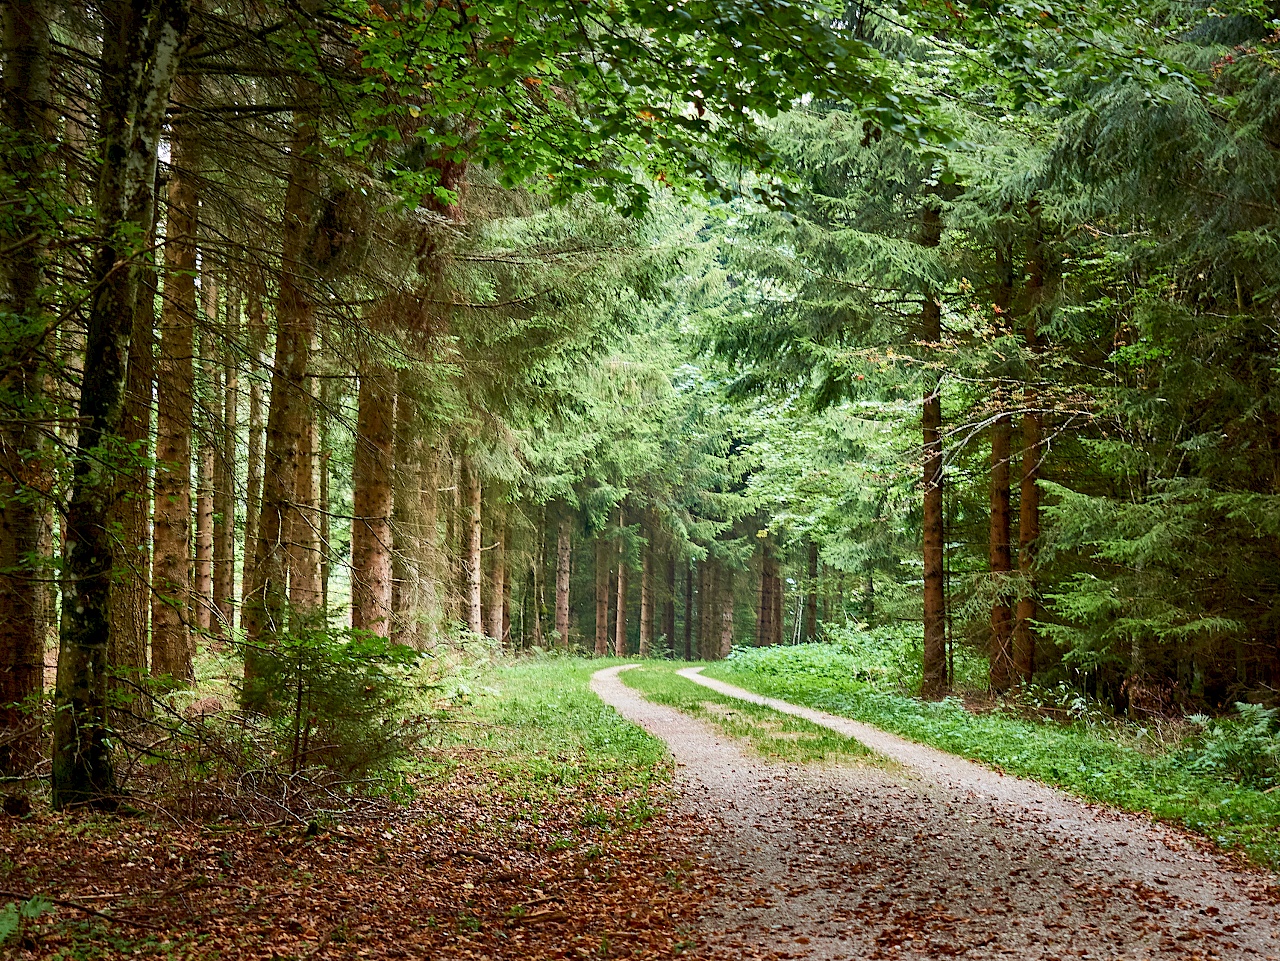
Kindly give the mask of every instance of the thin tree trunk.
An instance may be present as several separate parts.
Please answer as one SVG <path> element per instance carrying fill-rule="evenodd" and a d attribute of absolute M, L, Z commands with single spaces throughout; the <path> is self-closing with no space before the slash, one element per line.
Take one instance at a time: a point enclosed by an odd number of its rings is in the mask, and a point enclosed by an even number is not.
<path fill-rule="evenodd" d="M 234 632 L 236 591 L 235 586 L 236 469 L 239 426 L 239 385 L 238 366 L 234 355 L 228 347 L 223 350 L 223 387 L 221 433 L 214 475 L 213 601 L 214 605 L 214 634 L 228 639 Z M 238 340 L 240 329 L 240 302 L 238 294 L 229 288 L 226 292 L 226 325 L 230 341 Z"/>
<path fill-rule="evenodd" d="M 570 573 L 571 555 L 571 520 L 568 516 L 560 518 L 557 543 L 556 588 L 555 627 L 561 647 L 567 650 L 569 646 Z"/>
<path fill-rule="evenodd" d="M 245 508 L 241 584 L 241 604 L 243 609 L 253 578 L 252 569 L 256 550 L 263 478 L 263 454 L 264 430 L 262 392 L 260 377 L 266 343 L 267 328 L 259 283 L 255 280 L 248 298 L 249 387 Z"/>
<path fill-rule="evenodd" d="M 1034 674 L 1037 633 L 1033 623 L 1038 615 L 1036 562 L 1040 529 L 1041 494 L 1038 484 L 1044 450 L 1042 442 L 1043 425 L 1038 392 L 1033 384 L 1028 383 L 1023 391 L 1022 446 L 1022 466 L 1020 484 L 1020 515 L 1018 560 L 1020 587 L 1013 641 L 1015 675 L 1022 682 L 1030 682 Z M 1040 348 L 1038 320 L 1043 309 L 1045 265 L 1041 237 L 1034 233 L 1028 249 L 1028 306 L 1025 330 L 1025 343 L 1033 358 Z M 1036 375 L 1033 367 L 1028 379 Z M 1039 215 L 1033 207 L 1033 215 Z"/>
<path fill-rule="evenodd" d="M 482 484 L 469 459 L 464 455 L 462 462 L 462 474 L 465 481 L 464 495 L 466 546 L 465 568 L 468 629 L 476 634 L 483 634 L 482 573 Z"/>
<path fill-rule="evenodd" d="M 307 285 L 307 250 L 319 177 L 313 154 L 320 145 L 314 118 L 300 112 L 296 116 L 290 146 L 290 167 L 283 208 L 282 259 L 276 314 L 277 329 L 264 450 L 262 495 L 252 575 L 242 616 L 246 638 L 244 701 L 249 708 L 262 705 L 270 696 L 260 688 L 255 651 L 273 645 L 285 629 L 284 618 L 290 537 L 296 512 L 293 508 L 304 425 L 304 412 L 309 400 L 306 382 L 314 324 L 312 297 Z M 316 96 L 315 84 L 300 79 L 295 90 L 297 101 L 307 104 Z"/>
<path fill-rule="evenodd" d="M 808 556 L 807 579 L 805 599 L 805 616 L 802 640 L 811 641 L 817 637 L 818 611 L 818 546 L 815 540 L 810 539 L 808 545 Z"/>
<path fill-rule="evenodd" d="M 627 653 L 627 612 L 628 572 L 624 532 L 619 541 L 618 550 L 616 621 L 614 652 L 616 657 L 625 657 Z M 625 532 L 625 518 L 623 510 L 619 508 L 619 530 Z"/>
<path fill-rule="evenodd" d="M 151 674 L 181 686 L 194 681 L 190 636 L 194 616 L 191 590 L 191 447 L 195 390 L 194 365 L 197 300 L 197 194 L 194 180 L 200 163 L 198 144 L 186 124 L 178 123 L 170 135 L 170 172 L 166 228 L 164 288 L 157 373 L 157 433 L 154 490 Z M 201 99 L 199 76 L 184 76 L 175 84 L 175 99 L 179 105 L 192 105 Z"/>
<path fill-rule="evenodd" d="M 694 611 L 694 564 L 691 560 L 686 566 L 684 628 L 684 657 L 687 662 L 693 660 L 692 634 Z"/>
<path fill-rule="evenodd" d="M 702 594 L 703 611 L 700 621 L 699 653 L 701 658 L 705 660 L 715 659 L 718 650 L 719 636 L 719 594 L 718 590 L 719 572 L 719 564 L 709 557 L 706 562 Z"/>
<path fill-rule="evenodd" d="M 716 653 L 720 659 L 727 657 L 732 651 L 734 636 L 734 577 L 731 569 L 724 567 L 720 581 L 719 592 L 720 615 L 719 620 L 719 641 Z"/>
<path fill-rule="evenodd" d="M 771 640 L 772 645 L 780 645 L 784 642 L 786 601 L 783 582 L 781 574 L 781 566 L 779 560 L 775 557 L 772 585 L 773 612 L 771 616 L 771 624 L 774 634 Z"/>
<path fill-rule="evenodd" d="M 642 659 L 650 656 L 653 637 L 654 611 L 653 547 L 651 540 L 642 547 L 639 638 L 638 643 L 638 654 Z"/>
<path fill-rule="evenodd" d="M 1000 409 L 991 430 L 989 563 L 994 595 L 990 613 L 989 684 L 993 691 L 1002 692 L 1008 689 L 1012 681 L 1013 665 L 1012 648 L 1013 612 L 1009 591 L 1012 570 L 1010 484 L 1011 420 L 1007 412 Z M 1013 287 L 1012 260 L 1002 248 L 998 253 L 999 282 L 994 301 L 999 329 L 1003 329 L 1012 301 Z M 997 389 L 994 400 L 1003 408 L 1005 404 L 1005 393 Z"/>
<path fill-rule="evenodd" d="M 492 552 L 490 587 L 490 609 L 488 635 L 502 646 L 505 631 L 506 565 L 505 551 L 506 547 L 506 522 L 505 515 L 495 503 L 492 509 L 494 541 Z"/>
<path fill-rule="evenodd" d="M 214 330 L 217 324 L 219 296 L 219 284 L 215 273 L 209 266 L 206 253 L 205 267 L 202 277 L 204 300 L 205 326 L 200 338 L 203 421 L 199 439 L 197 461 L 196 528 L 194 566 L 195 619 L 198 632 L 208 636 L 213 622 L 214 504 L 215 443 L 221 434 L 221 418 L 222 394 L 216 354 Z"/>
<path fill-rule="evenodd" d="M 757 594 L 756 646 L 766 646 L 771 642 L 772 634 L 770 623 L 773 611 L 771 592 L 772 581 L 769 563 L 769 550 L 767 541 L 762 541 Z"/>
<path fill-rule="evenodd" d="M 320 607 L 322 611 L 328 612 L 330 605 L 330 584 L 332 572 L 332 550 L 330 470 L 331 462 L 329 405 L 331 401 L 331 382 L 328 378 L 320 380 L 319 397 L 316 416 L 317 454 L 316 459 L 318 515 L 317 522 L 319 565 Z"/>
<path fill-rule="evenodd" d="M 676 559 L 669 549 L 665 555 L 665 580 L 663 596 L 662 634 L 665 639 L 664 644 L 664 650 L 674 653 L 676 649 L 676 592 L 677 588 Z"/>
<path fill-rule="evenodd" d="M 927 697 L 940 697 L 947 691 L 946 646 L 946 610 L 944 572 L 942 413 L 941 407 L 940 376 L 931 371 L 925 379 L 922 421 L 924 463 L 922 483 L 924 498 L 923 545 L 924 575 L 924 637 L 922 694 Z M 935 291 L 926 291 L 921 317 L 921 334 L 926 350 L 935 350 L 942 340 L 941 307 Z M 927 206 L 923 215 L 923 232 L 921 246 L 935 249 L 940 243 L 942 227 L 941 216 L 936 209 Z"/>
<path fill-rule="evenodd" d="M 595 656 L 604 657 L 608 652 L 609 618 L 609 602 L 611 546 L 609 539 L 602 534 L 597 537 L 596 548 L 595 590 L 596 595 L 595 624 Z"/>
<path fill-rule="evenodd" d="M 52 317 L 43 291 L 48 283 L 47 244 L 53 225 L 45 221 L 44 180 L 52 155 L 45 149 L 54 132 L 50 89 L 51 8 L 45 0 L 11 0 L 1 8 L 5 70 L 0 80 L 2 120 L 13 140 L 0 153 L 11 201 L 0 223 L 0 244 L 9 251 L 0 261 L 0 297 L 13 329 L 5 332 L 0 353 L 0 391 L 8 396 L 18 415 L 0 429 L 0 774 L 25 772 L 38 760 L 40 724 L 35 711 L 43 686 L 43 659 L 50 594 L 42 581 L 49 575 L 32 558 L 42 558 L 43 519 L 50 487 L 48 466 L 34 453 L 44 445 L 33 427 L 46 391 L 46 373 L 35 361 L 35 352 L 50 333 Z"/>
<path fill-rule="evenodd" d="M 372 364 L 360 378 L 353 464 L 353 517 L 351 531 L 351 614 L 352 628 L 390 637 L 393 611 L 393 548 L 391 518 L 394 504 L 394 473 L 396 396 L 390 370 Z"/>
<path fill-rule="evenodd" d="M 107 696 L 110 591 L 115 555 L 109 536 L 113 478 L 98 466 L 120 448 L 128 357 L 145 256 L 133 245 L 146 243 L 152 224 L 158 145 L 191 9 L 181 0 L 102 0 L 103 15 L 101 153 L 94 236 L 98 239 L 90 270 L 88 324 L 71 495 L 65 516 L 67 552 L 63 558 L 65 579 L 55 708 L 51 788 L 55 809 L 75 804 L 113 804 L 116 787 L 108 743 Z"/>
<path fill-rule="evenodd" d="M 308 373 L 301 409 L 301 438 L 294 489 L 295 508 L 291 513 L 289 592 L 291 617 L 300 617 L 302 623 L 313 623 L 322 602 L 319 510 L 318 455 L 315 378 Z M 314 333 L 311 355 L 315 355 Z"/>

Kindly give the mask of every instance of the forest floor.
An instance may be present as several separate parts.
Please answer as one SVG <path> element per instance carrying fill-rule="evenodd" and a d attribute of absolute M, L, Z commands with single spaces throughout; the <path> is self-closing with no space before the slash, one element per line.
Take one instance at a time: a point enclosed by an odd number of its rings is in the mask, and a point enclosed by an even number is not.
<path fill-rule="evenodd" d="M 805 766 L 748 755 L 736 741 L 686 713 L 646 700 L 619 679 L 616 667 L 596 673 L 592 687 L 609 705 L 666 742 L 680 767 L 677 781 L 686 815 L 704 822 L 692 837 L 706 861 L 716 865 L 724 882 L 704 910 L 703 937 L 715 954 L 825 959 L 996 958 L 1280 958 L 1280 893 L 1273 874 L 1246 868 L 1192 837 L 1140 817 L 1085 803 L 1043 785 L 1008 776 L 850 720 L 762 697 L 686 670 L 679 673 L 719 693 L 784 711 L 861 741 L 893 763 L 867 761 Z"/>

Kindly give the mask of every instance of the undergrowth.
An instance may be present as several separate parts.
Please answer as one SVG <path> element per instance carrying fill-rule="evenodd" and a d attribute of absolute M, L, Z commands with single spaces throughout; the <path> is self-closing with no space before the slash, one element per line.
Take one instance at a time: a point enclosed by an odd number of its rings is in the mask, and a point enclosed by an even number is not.
<path fill-rule="evenodd" d="M 1240 741 L 1251 741 L 1242 750 L 1257 752 L 1263 718 L 1254 718 L 1252 727 L 1242 730 L 1245 721 L 1205 721 L 1205 734 L 1172 740 L 1155 736 L 1149 727 L 1098 717 L 1085 709 L 1065 723 L 1030 718 L 1016 702 L 985 713 L 971 713 L 957 697 L 931 703 L 905 693 L 890 664 L 880 671 L 868 670 L 887 641 L 871 635 L 863 648 L 856 635 L 839 644 L 736 650 L 730 658 L 707 669 L 705 674 L 751 690 L 856 719 L 1011 773 L 1054 784 L 1085 798 L 1152 815 L 1204 835 L 1223 847 L 1242 850 L 1260 864 L 1280 869 L 1280 793 L 1263 781 L 1242 781 L 1229 765 L 1206 761 L 1211 749 L 1241 765 L 1255 761 L 1240 757 Z"/>

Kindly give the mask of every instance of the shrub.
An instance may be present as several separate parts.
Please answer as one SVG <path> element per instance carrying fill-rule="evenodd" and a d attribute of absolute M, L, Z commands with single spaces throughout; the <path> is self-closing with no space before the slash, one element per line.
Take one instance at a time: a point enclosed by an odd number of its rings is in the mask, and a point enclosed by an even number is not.
<path fill-rule="evenodd" d="M 1188 768 L 1197 773 L 1207 774 L 1238 782 L 1245 786 L 1263 789 L 1280 784 L 1280 711 L 1259 704 L 1236 703 L 1239 716 L 1212 719 L 1199 714 L 1188 719 L 1201 728 L 1199 742 L 1187 752 Z"/>

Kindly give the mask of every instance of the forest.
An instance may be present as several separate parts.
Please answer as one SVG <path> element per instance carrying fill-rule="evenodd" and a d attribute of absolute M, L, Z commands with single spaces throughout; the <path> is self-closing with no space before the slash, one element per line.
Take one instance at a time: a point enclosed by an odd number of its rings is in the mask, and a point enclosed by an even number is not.
<path fill-rule="evenodd" d="M 913 750 L 841 724 L 868 723 L 892 734 L 1204 836 L 1271 880 L 1280 854 L 1280 250 L 1280 7 L 1259 1 L 795 3 L 790 0 L 516 3 L 505 0 L 5 0 L 0 73 L 0 905 L 0 949 L 19 956 L 341 957 L 358 942 L 356 902 L 338 904 L 318 860 L 298 902 L 330 920 L 247 942 L 207 921 L 232 905 L 210 876 L 253 878 L 284 844 L 337 845 L 370 872 L 434 864 L 412 933 L 368 921 L 370 955 L 557 957 L 575 937 L 598 956 L 775 956 L 777 940 L 723 941 L 695 917 L 735 882 L 672 839 L 689 762 L 652 713 L 664 709 L 776 763 L 865 767 L 874 798 L 900 798 L 885 764 L 917 764 Z M 941 957 L 960 929 L 914 908 L 871 942 L 848 957 Z M 132 832 L 172 852 L 148 881 L 109 846 Z M 517 907 L 467 891 L 546 875 Z M 637 890 L 629 922 L 578 917 L 612 910 L 620 878 Z M 123 901 L 60 874 L 80 846 L 93 875 Z M 901 872 L 927 874 L 928 852 L 904 849 Z M 207 832 L 240 825 L 215 857 Z M 810 796 L 779 800 L 819 817 Z"/>

